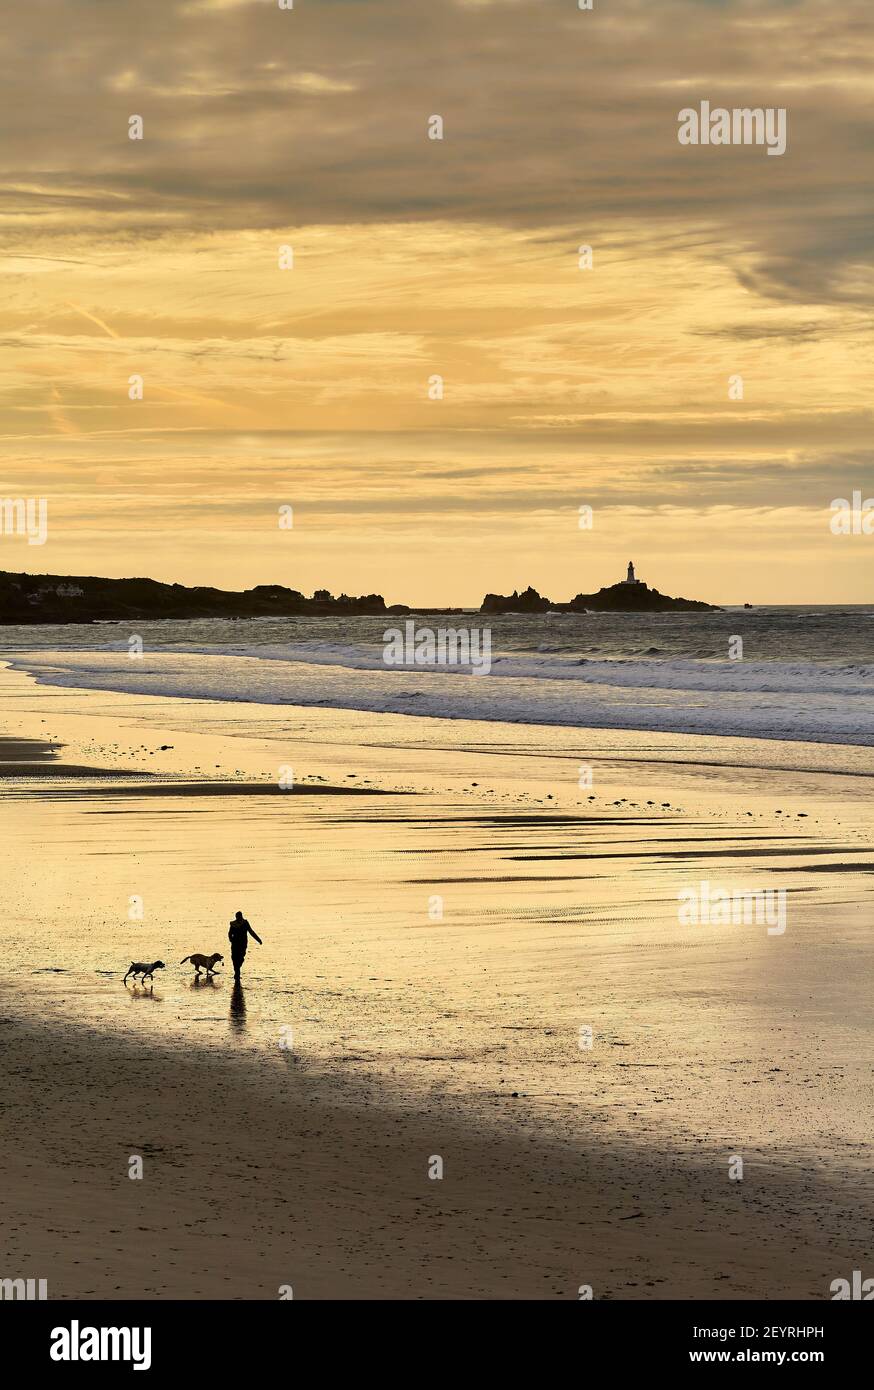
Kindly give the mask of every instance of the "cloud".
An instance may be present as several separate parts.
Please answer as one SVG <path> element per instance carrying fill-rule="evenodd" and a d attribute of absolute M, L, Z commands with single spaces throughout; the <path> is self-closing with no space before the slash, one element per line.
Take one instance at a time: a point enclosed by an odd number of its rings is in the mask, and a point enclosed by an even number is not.
<path fill-rule="evenodd" d="M 47 41 L 42 5 L 14 6 L 0 35 L 4 257 L 0 262 L 0 423 L 9 488 L 54 497 L 56 567 L 124 572 L 135 530 L 139 569 L 166 574 L 175 546 L 185 551 L 174 576 L 194 582 L 267 582 L 286 572 L 288 549 L 271 531 L 278 501 L 291 501 L 308 523 L 293 539 L 315 583 L 358 590 L 380 586 L 382 566 L 396 574 L 395 597 L 409 597 L 404 571 L 433 573 L 432 596 L 477 600 L 477 589 L 533 581 L 558 594 L 602 581 L 615 543 L 693 570 L 653 576 L 663 587 L 703 592 L 713 558 L 755 541 L 762 576 L 778 548 L 798 566 L 779 571 L 786 593 L 817 570 L 822 506 L 856 486 L 868 490 L 874 244 L 869 2 L 633 0 L 580 12 L 571 0 L 303 0 L 288 12 L 269 0 L 53 1 L 51 18 L 64 43 Z M 787 106 L 790 144 L 780 159 L 753 147 L 680 147 L 676 113 L 706 97 L 714 104 Z M 568 580 L 581 555 L 575 508 L 597 505 L 600 529 L 587 539 L 587 575 Z M 445 140 L 428 140 L 430 115 L 444 117 Z M 143 116 L 145 139 L 128 140 L 128 117 Z M 294 246 L 294 271 L 279 269 L 279 246 Z M 579 269 L 579 245 L 594 246 L 594 270 Z M 144 400 L 128 398 L 131 374 L 143 374 Z M 728 400 L 731 375 L 744 378 L 744 401 Z M 444 399 L 428 399 L 431 375 L 444 377 Z M 864 563 L 857 547 L 839 590 Z"/>
<path fill-rule="evenodd" d="M 816 1 L 700 5 L 689 0 L 628 0 L 621 8 L 580 12 L 563 0 L 526 4 L 412 4 L 407 0 L 341 0 L 286 12 L 271 3 L 182 4 L 172 0 L 123 0 L 84 9 L 74 0 L 57 0 L 52 16 L 65 41 L 63 53 L 44 41 L 39 6 L 19 6 L 8 17 L 5 47 L 29 57 L 4 83 L 2 178 L 34 185 L 7 224 L 13 238 L 68 225 L 58 217 L 58 192 L 65 219 L 95 228 L 109 198 L 119 201 L 111 228 L 136 233 L 171 225 L 189 230 L 402 220 L 489 220 L 504 226 L 574 229 L 619 238 L 649 226 L 653 243 L 693 224 L 722 241 L 718 254 L 736 264 L 746 254 L 745 282 L 759 294 L 794 302 L 870 304 L 874 292 L 872 215 L 871 37 L 867 0 L 847 0 L 838 13 Z M 715 103 L 789 106 L 789 149 L 781 159 L 765 159 L 757 148 L 682 148 L 675 140 L 679 107 L 705 96 Z M 445 120 L 445 140 L 428 141 L 425 123 L 434 112 Z M 145 140 L 127 140 L 127 115 L 144 115 Z"/>

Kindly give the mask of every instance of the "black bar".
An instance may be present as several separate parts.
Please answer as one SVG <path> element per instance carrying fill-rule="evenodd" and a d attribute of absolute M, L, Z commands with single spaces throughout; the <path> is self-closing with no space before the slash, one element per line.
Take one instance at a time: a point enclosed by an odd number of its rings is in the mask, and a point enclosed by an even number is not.
<path fill-rule="evenodd" d="M 139 1375 L 198 1374 L 263 1378 L 278 1374 L 336 1377 L 347 1362 L 356 1376 L 384 1373 L 408 1381 L 422 1375 L 430 1386 L 442 1367 L 456 1379 L 477 1364 L 488 1368 L 491 1377 L 504 1366 L 516 1382 L 526 1367 L 543 1380 L 559 1356 L 572 1358 L 566 1370 L 580 1381 L 597 1368 L 654 1375 L 686 1369 L 707 1374 L 711 1366 L 771 1366 L 779 1372 L 802 1364 L 834 1376 L 866 1362 L 873 1328 L 869 1310 L 839 1302 L 638 1302 L 557 1300 L 548 1302 L 310 1302 L 302 1299 L 272 1302 L 3 1302 L 0 1306 L 6 1349 L 24 1371 L 48 1372 L 54 1377 L 137 1374 L 132 1359 L 147 1360 L 143 1330 L 149 1328 L 148 1361 Z M 140 1329 L 127 1348 L 131 1360 L 54 1360 L 50 1349 L 87 1351 L 95 1340 L 87 1329 Z M 104 1347 L 112 1355 L 111 1336 Z"/>

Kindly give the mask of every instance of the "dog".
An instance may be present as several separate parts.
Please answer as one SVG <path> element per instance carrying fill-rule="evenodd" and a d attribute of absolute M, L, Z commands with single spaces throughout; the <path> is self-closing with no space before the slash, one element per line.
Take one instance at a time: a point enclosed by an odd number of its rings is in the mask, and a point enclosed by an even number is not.
<path fill-rule="evenodd" d="M 215 968 L 217 962 L 223 962 L 223 956 L 219 953 L 208 956 L 199 953 L 195 953 L 183 959 L 180 964 L 190 961 L 195 967 L 198 976 L 200 973 L 201 969 L 205 969 L 208 975 L 214 974 Z"/>
<path fill-rule="evenodd" d="M 126 983 L 128 976 L 133 975 L 134 980 L 139 973 L 143 982 L 147 977 L 152 978 L 156 969 L 161 968 L 165 968 L 165 962 L 158 960 L 150 964 L 132 962 L 124 978 L 124 983 Z"/>

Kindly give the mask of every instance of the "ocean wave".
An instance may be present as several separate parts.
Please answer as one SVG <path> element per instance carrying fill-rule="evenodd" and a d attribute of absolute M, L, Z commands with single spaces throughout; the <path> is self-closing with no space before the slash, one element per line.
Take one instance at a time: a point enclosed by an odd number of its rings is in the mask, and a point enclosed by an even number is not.
<path fill-rule="evenodd" d="M 874 665 L 854 663 L 840 665 L 825 663 L 676 658 L 658 660 L 626 658 L 598 659 L 582 657 L 578 653 L 546 648 L 536 652 L 493 651 L 491 675 L 504 679 L 575 681 L 591 685 L 660 690 L 797 694 L 870 695 L 874 690 Z M 247 644 L 234 645 L 180 644 L 172 649 L 180 655 L 229 656 L 302 665 L 334 667 L 356 671 L 380 671 L 389 679 L 411 671 L 426 678 L 466 678 L 469 671 L 459 667 L 385 666 L 381 647 L 339 643 L 303 642 L 271 646 Z M 114 650 L 127 652 L 127 644 L 115 644 Z M 77 654 L 77 660 L 86 662 L 91 654 Z M 73 653 L 60 653 L 59 660 L 71 657 Z"/>
<path fill-rule="evenodd" d="M 31 672 L 40 683 L 154 696 L 340 708 L 444 718 L 723 735 L 858 744 L 874 744 L 874 667 L 863 664 L 840 666 L 810 663 L 668 660 L 592 660 L 580 665 L 579 655 L 501 653 L 488 677 L 450 668 L 386 668 L 380 650 L 350 644 L 307 642 L 281 646 L 198 647 L 146 653 L 134 660 L 122 646 L 112 651 L 18 653 L 7 659 L 11 665 Z"/>

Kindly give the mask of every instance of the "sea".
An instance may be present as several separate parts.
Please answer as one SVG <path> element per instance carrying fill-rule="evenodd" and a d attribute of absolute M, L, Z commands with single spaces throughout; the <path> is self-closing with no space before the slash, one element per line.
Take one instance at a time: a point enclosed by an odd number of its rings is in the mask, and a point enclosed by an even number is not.
<path fill-rule="evenodd" d="M 448 616 L 410 614 L 417 630 L 447 628 L 490 631 L 491 663 L 487 674 L 456 666 L 401 667 L 385 664 L 386 632 L 404 625 L 406 617 L 305 617 L 1 627 L 0 659 L 32 673 L 39 683 L 189 699 L 329 707 L 431 717 L 868 745 L 874 744 L 874 607 L 870 606 L 728 608 L 718 612 L 650 614 L 619 613 L 487 615 L 474 611 Z"/>

